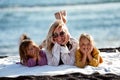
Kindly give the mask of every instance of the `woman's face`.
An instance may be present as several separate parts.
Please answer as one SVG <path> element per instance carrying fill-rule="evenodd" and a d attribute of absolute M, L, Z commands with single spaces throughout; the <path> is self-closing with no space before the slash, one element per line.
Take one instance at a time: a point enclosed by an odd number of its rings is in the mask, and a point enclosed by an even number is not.
<path fill-rule="evenodd" d="M 32 44 L 29 44 L 27 51 L 27 55 L 30 57 L 34 57 L 35 55 L 39 53 L 39 47 L 34 43 L 30 43 Z"/>
<path fill-rule="evenodd" d="M 52 35 L 54 41 L 61 45 L 67 40 L 67 36 L 68 36 L 63 27 L 59 27 L 55 29 L 53 33 L 53 37 Z"/>
<path fill-rule="evenodd" d="M 80 51 L 83 53 L 91 53 L 93 49 L 93 46 L 91 42 L 86 38 L 81 38 L 80 41 L 80 45 L 79 43 L 80 49 Z"/>

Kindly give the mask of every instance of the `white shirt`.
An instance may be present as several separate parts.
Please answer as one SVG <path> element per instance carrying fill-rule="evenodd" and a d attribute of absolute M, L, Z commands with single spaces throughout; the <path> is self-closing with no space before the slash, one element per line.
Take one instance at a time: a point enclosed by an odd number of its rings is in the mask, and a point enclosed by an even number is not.
<path fill-rule="evenodd" d="M 62 60 L 64 64 L 69 65 L 73 65 L 75 60 L 75 52 L 78 46 L 78 41 L 72 38 L 70 38 L 70 42 L 72 46 L 73 47 L 69 50 L 67 46 L 61 46 L 57 43 L 55 43 L 52 49 L 52 53 L 49 53 L 46 49 L 46 53 L 48 64 L 48 65 L 52 65 L 56 66 L 59 65 L 60 58 L 61 56 L 61 61 Z M 60 54 L 61 52 L 61 55 Z"/>

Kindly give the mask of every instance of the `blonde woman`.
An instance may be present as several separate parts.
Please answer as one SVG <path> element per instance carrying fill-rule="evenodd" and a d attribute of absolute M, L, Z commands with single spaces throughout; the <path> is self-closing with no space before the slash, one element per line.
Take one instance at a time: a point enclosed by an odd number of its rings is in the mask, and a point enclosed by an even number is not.
<path fill-rule="evenodd" d="M 78 41 L 74 40 L 76 39 L 71 38 L 71 37 L 65 24 L 62 20 L 56 20 L 55 23 L 54 21 L 52 25 L 51 25 L 49 30 L 48 33 L 46 40 L 44 42 L 44 46 L 45 48 L 48 61 L 48 65 L 53 65 L 55 66 L 63 64 L 69 65 L 73 65 L 75 60 L 75 52 L 77 48 L 78 44 Z"/>
<path fill-rule="evenodd" d="M 75 57 L 75 65 L 78 67 L 82 68 L 86 66 L 86 65 L 90 65 L 96 67 L 101 63 L 103 62 L 101 55 L 100 57 L 100 52 L 94 45 L 94 41 L 91 35 L 84 33 L 83 35 L 82 33 L 79 39 L 79 47 L 76 52 Z"/>
<path fill-rule="evenodd" d="M 64 10 L 62 10 L 57 12 L 53 15 L 55 16 L 56 20 L 60 20 L 64 23 L 66 24 L 67 22 L 66 17 L 68 16 L 66 14 L 68 13 Z M 44 48 L 45 44 L 45 41 L 47 40 L 45 40 L 39 45 L 40 49 Z"/>

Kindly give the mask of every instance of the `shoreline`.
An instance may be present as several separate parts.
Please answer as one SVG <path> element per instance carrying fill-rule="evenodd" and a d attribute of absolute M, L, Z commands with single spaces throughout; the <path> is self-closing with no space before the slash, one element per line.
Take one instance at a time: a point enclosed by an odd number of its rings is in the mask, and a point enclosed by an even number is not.
<path fill-rule="evenodd" d="M 100 52 L 118 52 L 116 51 L 120 52 L 120 47 L 115 47 L 117 48 L 99 48 Z"/>

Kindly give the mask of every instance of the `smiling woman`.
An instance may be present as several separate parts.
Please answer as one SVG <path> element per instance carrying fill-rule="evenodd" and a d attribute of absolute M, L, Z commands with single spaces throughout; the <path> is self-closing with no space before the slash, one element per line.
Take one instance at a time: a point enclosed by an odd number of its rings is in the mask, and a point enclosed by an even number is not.
<path fill-rule="evenodd" d="M 48 65 L 57 65 L 55 66 L 63 64 L 73 65 L 74 63 L 74 59 L 75 61 L 74 56 L 75 56 L 74 54 L 76 50 L 78 45 L 78 41 L 72 38 L 70 35 L 66 26 L 63 22 L 62 20 L 56 20 L 50 27 L 50 29 L 49 29 L 47 37 L 44 43 L 45 43 L 45 48 L 48 61 Z"/>

